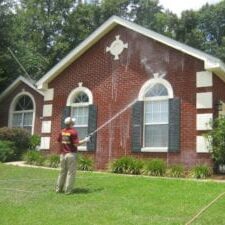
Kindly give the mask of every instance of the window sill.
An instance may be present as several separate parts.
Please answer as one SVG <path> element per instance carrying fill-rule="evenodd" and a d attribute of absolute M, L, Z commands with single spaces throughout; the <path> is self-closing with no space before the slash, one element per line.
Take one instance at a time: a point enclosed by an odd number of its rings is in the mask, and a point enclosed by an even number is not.
<path fill-rule="evenodd" d="M 155 148 L 147 147 L 143 147 L 142 149 L 141 147 L 141 152 L 157 152 L 155 153 L 160 152 L 168 152 L 168 148 L 166 147 L 153 147 Z"/>
<path fill-rule="evenodd" d="M 78 149 L 78 151 L 87 151 L 87 147 L 85 146 L 79 146 Z"/>

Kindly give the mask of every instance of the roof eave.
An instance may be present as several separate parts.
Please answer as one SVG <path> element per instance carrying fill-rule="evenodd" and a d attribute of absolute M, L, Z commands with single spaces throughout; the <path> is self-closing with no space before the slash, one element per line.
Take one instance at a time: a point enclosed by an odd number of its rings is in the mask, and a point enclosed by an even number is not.
<path fill-rule="evenodd" d="M 113 17 L 107 21 L 101 26 L 97 29 L 88 37 L 66 56 L 48 72 L 36 83 L 38 89 L 43 90 L 47 89 L 48 87 L 48 83 L 52 80 L 66 68 L 73 62 L 89 49 L 92 46 L 102 37 L 110 31 L 114 27 L 118 24 L 115 20 L 115 17 Z"/>
<path fill-rule="evenodd" d="M 27 81 L 24 77 L 21 76 L 17 78 L 11 85 L 6 88 L 0 96 L 0 102 L 13 90 L 21 83 L 19 82 L 23 82 L 24 83 L 31 88 L 41 95 L 44 96 L 44 93 L 37 89 L 34 85 Z"/>
<path fill-rule="evenodd" d="M 186 45 L 170 38 L 140 26 L 140 25 L 127 21 L 116 16 L 113 16 L 104 23 L 79 45 L 73 50 L 57 64 L 46 74 L 36 83 L 38 88 L 39 89 L 44 90 L 48 88 L 48 83 L 52 80 L 58 75 L 73 62 L 78 58 L 84 53 L 99 40 L 107 33 L 113 29 L 117 25 L 121 25 L 127 28 L 140 33 L 145 36 L 146 36 L 166 45 L 186 54 L 190 55 L 201 60 L 205 62 L 205 69 L 213 72 L 221 76 L 225 76 L 225 65 L 217 58 L 199 50 Z"/>
<path fill-rule="evenodd" d="M 225 66 L 223 62 L 219 60 L 217 62 L 213 63 L 209 61 L 205 61 L 205 70 L 210 71 L 214 73 L 219 77 L 225 82 Z"/>

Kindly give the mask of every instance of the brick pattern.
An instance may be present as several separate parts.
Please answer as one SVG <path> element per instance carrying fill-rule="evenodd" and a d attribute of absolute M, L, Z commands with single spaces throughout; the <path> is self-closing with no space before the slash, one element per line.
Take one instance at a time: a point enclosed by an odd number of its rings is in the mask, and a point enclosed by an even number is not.
<path fill-rule="evenodd" d="M 23 90 L 30 93 L 34 98 L 35 99 L 36 107 L 35 123 L 34 132 L 36 134 L 41 134 L 41 122 L 42 112 L 43 100 L 43 96 L 25 84 L 21 82 L 15 89 L 0 102 L 0 127 L 8 126 L 9 114 L 10 105 L 16 95 L 20 93 Z"/>

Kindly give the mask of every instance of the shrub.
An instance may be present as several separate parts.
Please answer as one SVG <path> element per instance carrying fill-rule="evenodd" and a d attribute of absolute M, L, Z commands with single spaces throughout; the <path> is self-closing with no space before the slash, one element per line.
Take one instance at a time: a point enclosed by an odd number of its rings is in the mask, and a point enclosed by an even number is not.
<path fill-rule="evenodd" d="M 81 156 L 83 155 L 78 154 L 78 161 L 77 159 L 78 163 L 78 170 L 88 171 L 92 171 L 93 169 L 93 160 L 90 158 L 86 156 Z"/>
<path fill-rule="evenodd" d="M 164 161 L 160 159 L 154 159 L 147 161 L 145 167 L 145 171 L 148 175 L 157 176 L 163 176 L 165 174 L 166 170 L 166 165 Z"/>
<path fill-rule="evenodd" d="M 15 145 L 15 153 L 13 158 L 11 159 L 14 160 L 19 160 L 22 155 L 29 147 L 30 141 L 30 135 L 26 130 L 19 128 L 12 128 L 2 127 L 4 128 L 0 128 L 0 140 L 9 141 L 13 142 Z"/>
<path fill-rule="evenodd" d="M 194 167 L 193 167 L 190 172 L 191 177 L 199 179 L 204 179 L 211 176 L 212 175 L 212 171 L 210 167 L 206 165 L 198 165 Z"/>
<path fill-rule="evenodd" d="M 129 172 L 131 173 L 129 174 L 133 174 L 138 175 L 142 173 L 144 163 L 142 162 L 144 161 L 139 160 L 134 158 L 133 161 L 133 162 L 130 166 Z"/>
<path fill-rule="evenodd" d="M 130 174 L 141 174 L 143 166 L 143 162 L 139 160 L 132 157 L 123 157 L 113 162 L 111 167 L 112 167 L 111 169 L 113 173 Z"/>
<path fill-rule="evenodd" d="M 216 164 L 225 164 L 225 117 L 221 117 L 216 119 L 210 124 L 212 126 L 212 130 L 207 133 L 206 136 L 208 139 L 209 144 L 210 146 L 210 150 L 212 154 L 212 157 L 213 159 Z"/>
<path fill-rule="evenodd" d="M 32 150 L 37 150 L 37 147 L 40 146 L 41 138 L 39 135 L 32 135 L 30 138 L 29 149 Z"/>
<path fill-rule="evenodd" d="M 28 151 L 24 154 L 23 159 L 27 164 L 36 165 L 40 166 L 44 164 L 45 158 L 39 151 L 31 150 L 29 151 Z"/>
<path fill-rule="evenodd" d="M 166 171 L 166 175 L 170 177 L 184 177 L 184 167 L 181 165 L 173 165 L 169 167 Z"/>
<path fill-rule="evenodd" d="M 50 154 L 52 155 L 48 155 L 46 159 L 45 164 L 46 166 L 55 168 L 59 167 L 60 162 L 60 158 L 59 155 L 55 154 Z"/>
<path fill-rule="evenodd" d="M 0 141 L 0 162 L 5 162 L 10 161 L 14 158 L 15 152 L 15 146 L 13 142 L 9 141 Z"/>

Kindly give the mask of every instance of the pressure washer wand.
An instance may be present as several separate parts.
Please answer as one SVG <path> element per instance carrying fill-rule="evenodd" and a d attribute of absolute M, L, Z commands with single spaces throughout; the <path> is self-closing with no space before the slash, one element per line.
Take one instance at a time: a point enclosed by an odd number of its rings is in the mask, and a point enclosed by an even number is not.
<path fill-rule="evenodd" d="M 136 99 L 130 103 L 119 112 L 116 114 L 110 119 L 103 124 L 95 130 L 89 134 L 87 135 L 90 136 L 92 139 L 92 136 L 107 125 L 115 119 L 129 108 L 135 103 L 137 103 L 135 102 L 139 99 Z"/>

